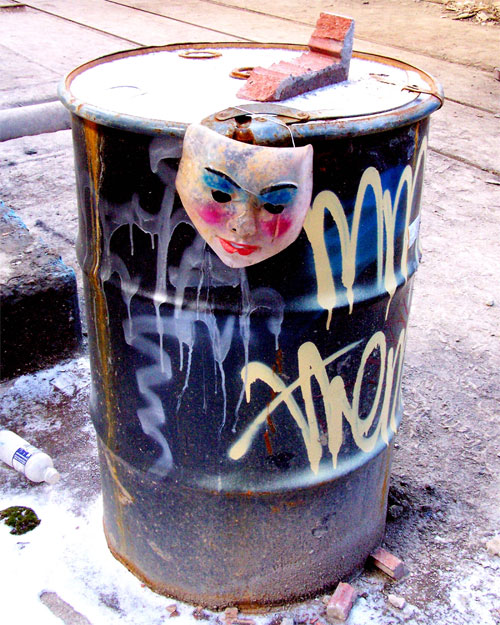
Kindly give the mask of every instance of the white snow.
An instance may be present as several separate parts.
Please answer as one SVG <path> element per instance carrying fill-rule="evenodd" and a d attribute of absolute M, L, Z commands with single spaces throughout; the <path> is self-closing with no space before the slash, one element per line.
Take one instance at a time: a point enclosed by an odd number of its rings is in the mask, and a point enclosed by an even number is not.
<path fill-rule="evenodd" d="M 61 625 L 61 621 L 39 600 L 43 592 L 54 592 L 94 625 L 164 625 L 169 619 L 168 605 L 176 604 L 181 615 L 173 618 L 172 625 L 199 625 L 192 615 L 194 607 L 154 593 L 146 587 L 112 556 L 107 547 L 102 526 L 102 502 L 100 496 L 91 496 L 87 505 L 82 506 L 80 486 L 70 474 L 54 486 L 30 483 L 21 475 L 4 465 L 0 469 L 0 480 L 6 476 L 0 489 L 0 510 L 13 506 L 27 506 L 33 508 L 41 520 L 41 525 L 21 536 L 11 535 L 9 527 L 0 521 L 0 550 L 2 565 L 0 588 L 0 623 L 17 619 L 40 625 Z M 401 611 L 388 604 L 384 585 L 387 579 L 379 573 L 366 572 L 351 583 L 364 595 L 358 598 L 349 617 L 349 625 L 396 625 L 400 623 L 443 625 L 497 625 L 493 610 L 500 607 L 500 557 L 489 554 L 484 547 L 467 558 L 459 558 L 451 571 L 440 573 L 442 587 L 447 589 L 445 596 L 421 607 L 413 606 L 405 594 L 412 586 L 406 587 L 404 581 L 391 588 L 408 601 Z M 31 375 L 23 376 L 7 388 L 0 411 L 16 410 L 16 404 L 34 398 L 41 401 L 53 398 L 56 393 L 67 396 L 70 390 L 84 389 L 89 381 L 88 360 L 80 359 Z M 279 610 L 275 614 L 294 615 L 298 621 L 311 616 L 311 604 L 300 604 Z M 257 625 L 269 625 L 273 612 L 251 615 Z M 35 431 L 46 427 L 35 420 L 34 424 L 23 429 Z M 208 611 L 210 618 L 206 625 L 214 625 L 216 614 Z M 86 422 L 78 430 L 86 430 L 89 426 Z"/>

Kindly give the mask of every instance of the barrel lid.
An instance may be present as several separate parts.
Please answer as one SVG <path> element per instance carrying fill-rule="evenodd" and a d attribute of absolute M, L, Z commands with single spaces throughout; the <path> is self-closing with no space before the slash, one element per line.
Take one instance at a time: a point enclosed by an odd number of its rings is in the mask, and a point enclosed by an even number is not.
<path fill-rule="evenodd" d="M 150 134 L 166 133 L 182 136 L 188 124 L 197 123 L 219 111 L 234 107 L 245 110 L 249 102 L 235 96 L 243 83 L 232 76 L 241 74 L 242 69 L 270 65 L 281 60 L 288 61 L 308 47 L 291 44 L 216 43 L 208 44 L 196 43 L 145 48 L 109 55 L 82 65 L 69 74 L 60 86 L 60 96 L 64 104 L 76 115 L 105 125 Z M 370 133 L 407 124 L 427 116 L 442 104 L 441 88 L 428 74 L 408 64 L 386 57 L 354 51 L 348 81 L 324 87 L 277 103 L 289 110 L 305 113 L 289 121 L 296 136 L 317 134 L 319 121 L 323 132 L 334 136 Z M 259 103 L 259 112 L 266 113 L 266 103 Z"/>

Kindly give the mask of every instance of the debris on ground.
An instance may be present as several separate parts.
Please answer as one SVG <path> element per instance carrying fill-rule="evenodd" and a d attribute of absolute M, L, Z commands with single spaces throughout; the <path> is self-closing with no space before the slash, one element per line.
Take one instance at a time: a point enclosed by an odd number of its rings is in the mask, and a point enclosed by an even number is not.
<path fill-rule="evenodd" d="M 408 572 L 403 562 L 398 558 L 380 546 L 370 556 L 375 566 L 381 570 L 393 579 L 397 581 L 403 578 Z"/>
<path fill-rule="evenodd" d="M 445 10 L 456 14 L 451 18 L 455 20 L 466 20 L 476 22 L 481 24 L 488 23 L 495 23 L 500 24 L 500 2 L 491 2 L 485 1 L 481 2 L 477 2 L 473 0 L 449 0 L 445 5 Z"/>
<path fill-rule="evenodd" d="M 210 617 L 208 613 L 204 610 L 202 606 L 197 606 L 193 611 L 192 616 L 193 614 L 194 619 L 199 620 L 209 620 Z"/>
<path fill-rule="evenodd" d="M 36 528 L 41 522 L 34 510 L 28 507 L 20 506 L 12 506 L 0 511 L 0 520 L 4 520 L 6 525 L 13 528 L 10 532 L 10 534 L 17 535 L 22 535 Z"/>
<path fill-rule="evenodd" d="M 486 548 L 489 554 L 492 555 L 500 556 L 500 535 L 497 535 L 486 543 Z"/>
<path fill-rule="evenodd" d="M 178 611 L 177 604 L 172 604 L 168 606 L 167 605 L 166 609 L 169 614 L 170 617 L 176 617 L 180 615 L 180 612 Z"/>
<path fill-rule="evenodd" d="M 402 597 L 397 595 L 391 594 L 389 594 L 387 598 L 389 603 L 394 607 L 401 610 L 404 609 L 404 608 L 406 604 L 406 600 Z"/>
<path fill-rule="evenodd" d="M 222 620 L 229 625 L 233 625 L 235 621 L 238 617 L 239 611 L 237 607 L 227 607 L 224 611 L 224 613 L 222 617 Z"/>
<path fill-rule="evenodd" d="M 345 621 L 348 617 L 358 593 L 354 587 L 347 583 L 340 582 L 328 603 L 326 611 L 328 620 L 337 619 Z"/>
<path fill-rule="evenodd" d="M 40 594 L 40 602 L 44 605 L 58 618 L 68 625 L 91 625 L 90 621 L 82 614 L 73 608 L 73 606 L 62 599 L 57 593 L 45 591 Z"/>

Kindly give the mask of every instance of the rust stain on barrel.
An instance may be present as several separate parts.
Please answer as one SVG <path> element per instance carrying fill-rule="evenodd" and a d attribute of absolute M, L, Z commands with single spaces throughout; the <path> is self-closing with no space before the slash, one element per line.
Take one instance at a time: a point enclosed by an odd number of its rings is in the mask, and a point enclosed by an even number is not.
<path fill-rule="evenodd" d="M 102 231 L 99 216 L 99 194 L 102 169 L 100 154 L 101 142 L 98 125 L 92 122 L 85 121 L 84 126 L 87 160 L 93 191 L 91 197 L 89 209 L 91 214 L 92 232 L 93 241 L 91 247 L 93 254 L 92 263 L 88 275 L 95 315 L 96 328 L 96 337 L 103 382 L 103 386 L 106 408 L 107 442 L 109 446 L 114 436 L 114 403 L 110 363 L 110 339 L 108 321 L 109 316 L 106 302 L 103 291 L 99 273 L 100 269 L 102 249 Z"/>

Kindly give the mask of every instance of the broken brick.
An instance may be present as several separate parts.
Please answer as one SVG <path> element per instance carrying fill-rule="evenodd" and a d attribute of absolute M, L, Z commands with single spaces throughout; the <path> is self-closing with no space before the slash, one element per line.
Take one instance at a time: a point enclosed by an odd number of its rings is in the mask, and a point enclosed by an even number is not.
<path fill-rule="evenodd" d="M 244 99 L 262 101 L 281 101 L 321 87 L 343 81 L 347 79 L 352 51 L 354 28 L 354 23 L 352 19 L 334 15 L 329 13 L 321 13 L 309 43 L 309 51 L 293 59 L 272 64 L 269 68 L 257 67 L 252 70 L 246 84 L 238 91 L 237 96 Z"/>
<path fill-rule="evenodd" d="M 238 617 L 239 611 L 237 607 L 227 607 L 224 611 L 224 613 L 222 617 L 222 620 L 229 625 L 234 625 L 235 622 Z"/>
<path fill-rule="evenodd" d="M 398 558 L 380 546 L 371 555 L 374 565 L 393 579 L 398 580 L 402 579 L 408 572 L 403 562 Z"/>
<path fill-rule="evenodd" d="M 357 596 L 357 592 L 354 587 L 347 583 L 340 582 L 337 587 L 334 593 L 327 604 L 327 619 L 337 619 L 345 621 L 348 617 L 354 602 Z"/>
<path fill-rule="evenodd" d="M 170 617 L 176 617 L 180 615 L 179 610 L 178 612 L 177 606 L 176 604 L 172 604 L 168 606 L 167 605 L 166 610 L 170 613 Z"/>
<path fill-rule="evenodd" d="M 206 612 L 205 612 L 202 606 L 198 606 L 194 609 L 193 613 L 193 617 L 197 620 L 208 620 L 210 615 Z"/>
<path fill-rule="evenodd" d="M 349 55 L 352 53 L 352 41 L 354 28 L 352 19 L 328 13 L 321 13 L 309 42 L 308 46 L 311 50 L 330 55 L 341 57 L 344 48 L 350 48 Z"/>

